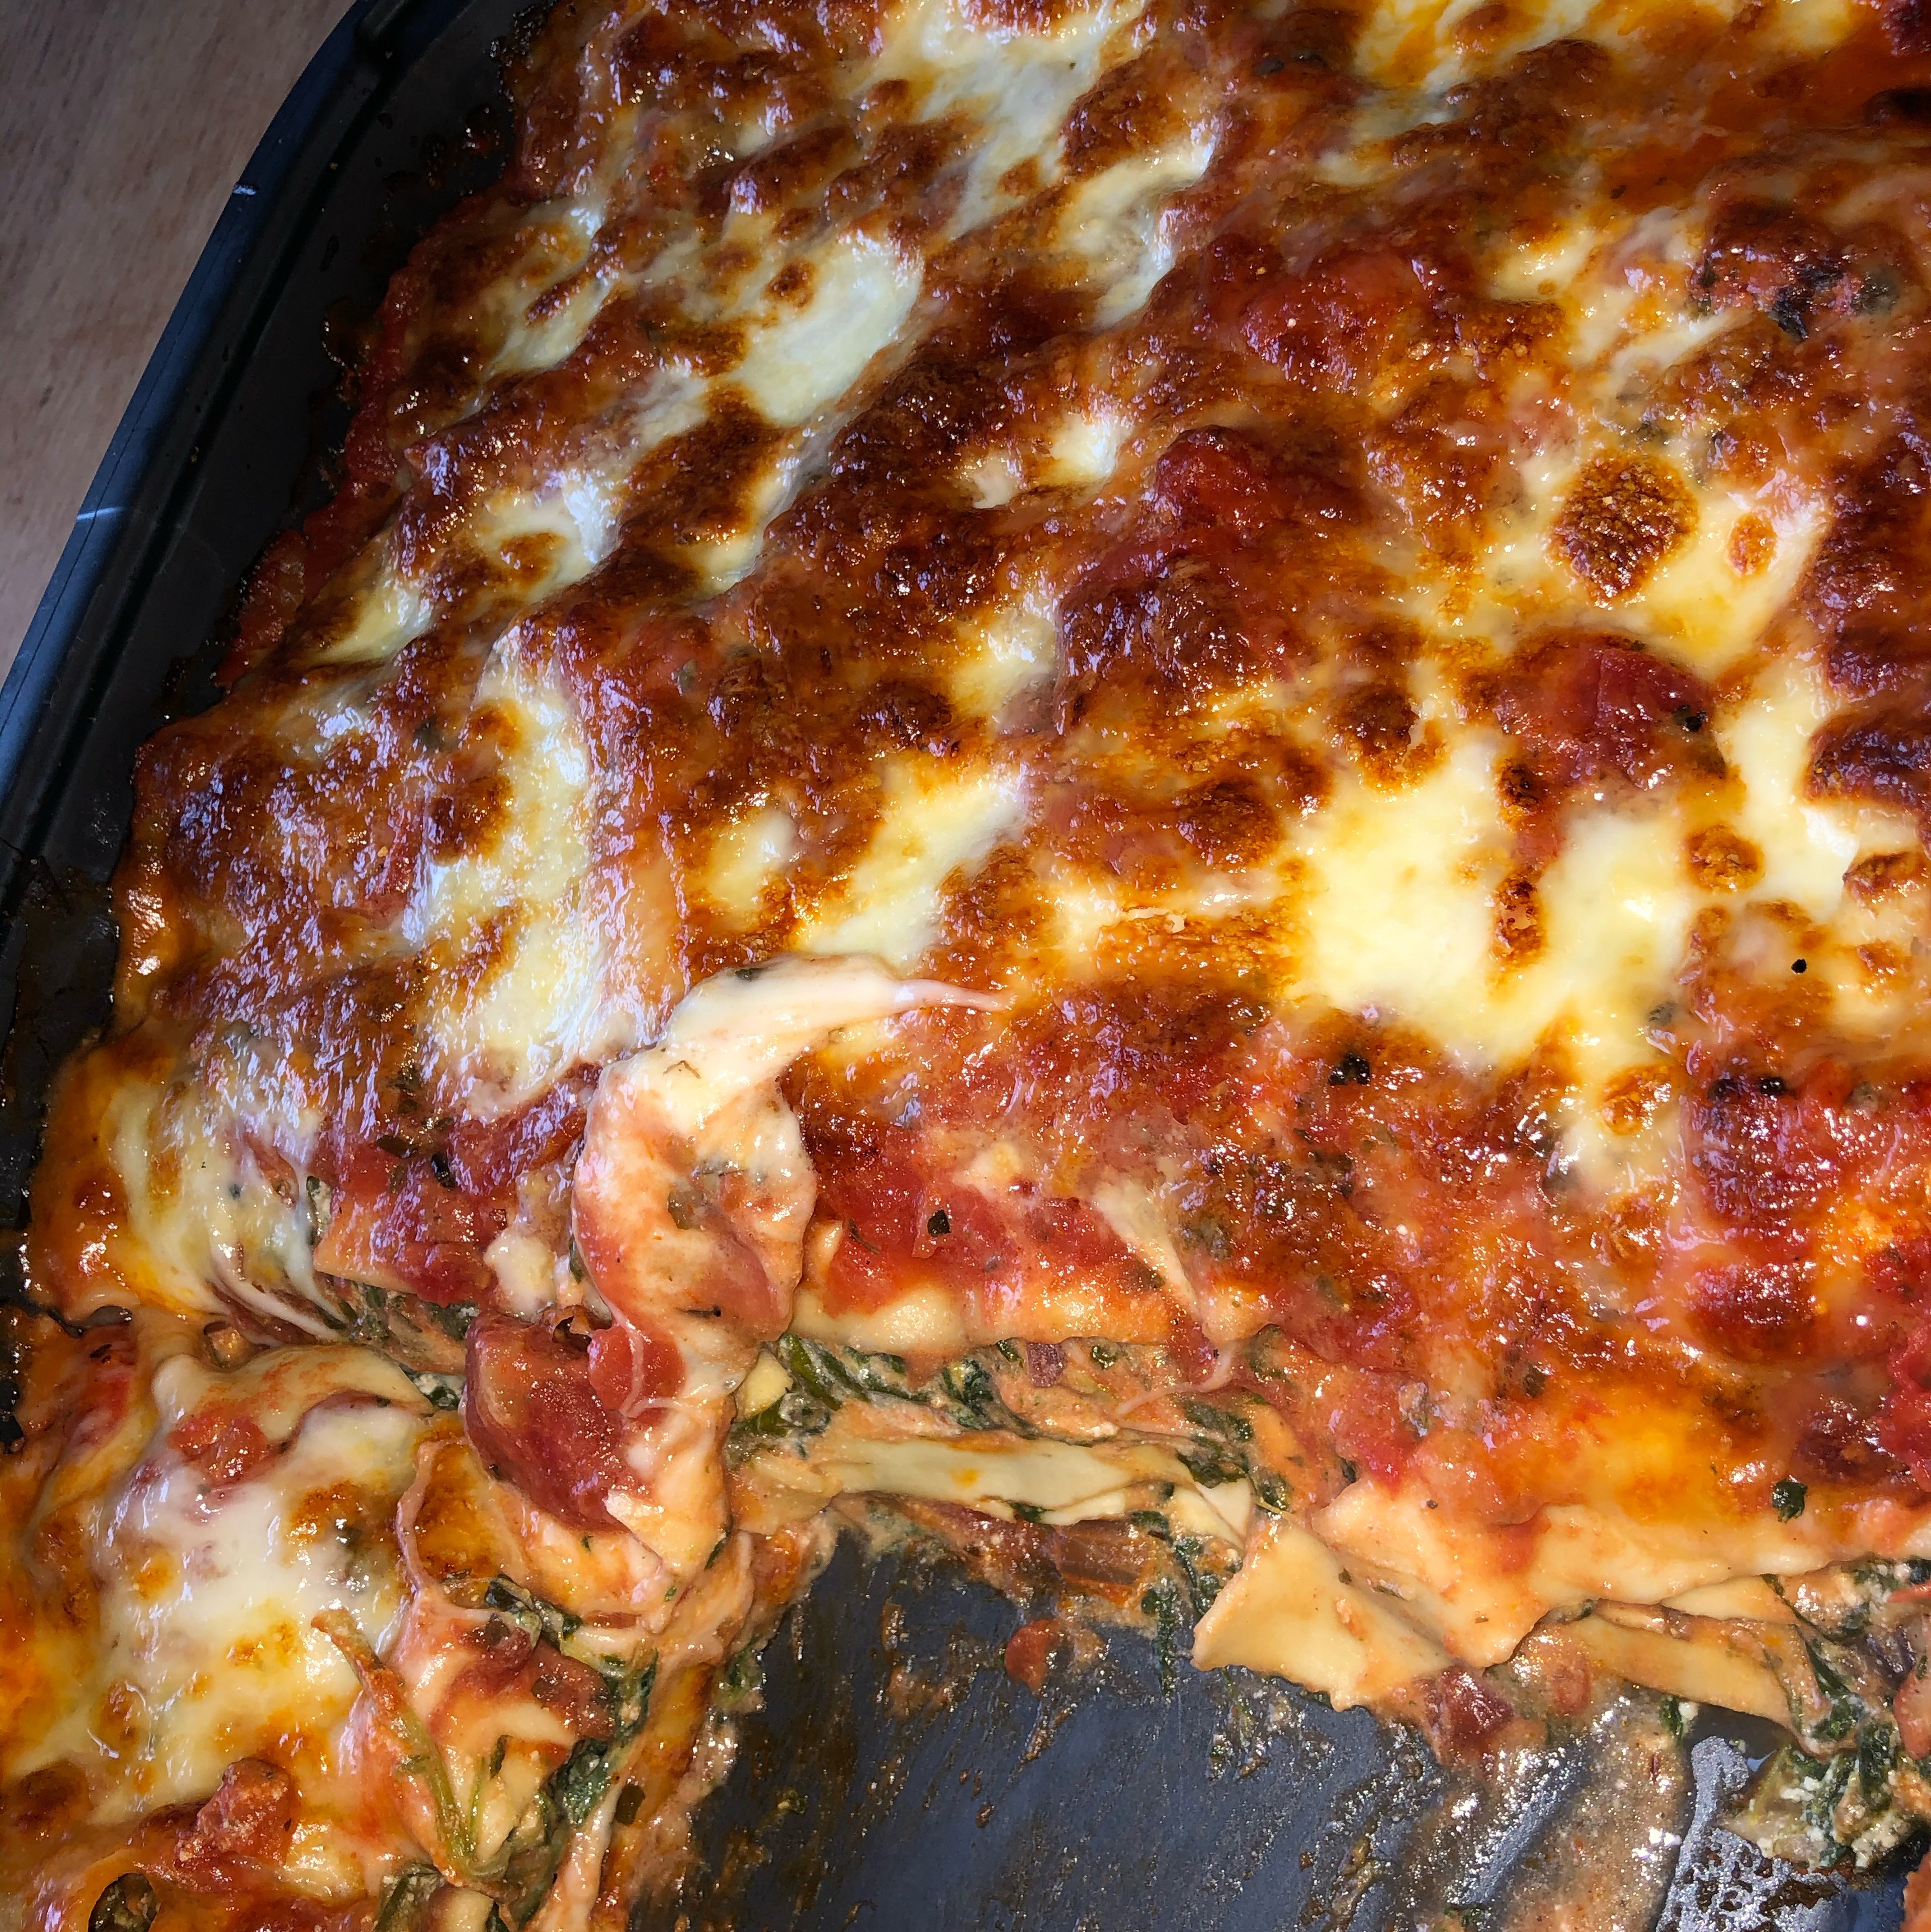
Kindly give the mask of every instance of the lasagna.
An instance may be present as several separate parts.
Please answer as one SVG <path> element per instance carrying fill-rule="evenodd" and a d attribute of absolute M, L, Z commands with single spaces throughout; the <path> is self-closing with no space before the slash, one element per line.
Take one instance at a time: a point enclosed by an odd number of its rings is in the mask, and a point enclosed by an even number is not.
<path fill-rule="evenodd" d="M 1754 1712 L 1788 1736 L 1734 1823 L 1770 1852 L 1824 1868 L 1888 1858 L 1931 1820 L 1931 14 L 1908 0 L 561 0 L 508 54 L 517 140 L 503 177 L 420 242 L 370 331 L 334 500 L 267 550 L 239 607 L 219 706 L 156 736 L 138 764 L 112 1024 L 61 1076 L 34 1191 L 0 1513 L 0 1927 L 421 1928 L 611 1932 L 676 1885 L 762 1641 L 847 1526 L 934 1542 L 1056 1612 L 1015 1631 L 1009 1666 L 1034 1684 L 1108 1620 L 1410 1724 L 1465 1762 L 1574 1732 L 1616 1695 Z"/>

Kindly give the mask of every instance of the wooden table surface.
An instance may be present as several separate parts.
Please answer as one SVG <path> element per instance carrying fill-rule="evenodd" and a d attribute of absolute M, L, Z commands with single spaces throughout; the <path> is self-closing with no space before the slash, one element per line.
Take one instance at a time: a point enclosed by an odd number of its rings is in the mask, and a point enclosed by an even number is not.
<path fill-rule="evenodd" d="M 348 8 L 349 0 L 0 0 L 0 676 L 13 659 L 96 468 L 172 308 L 247 157 L 307 62 Z"/>

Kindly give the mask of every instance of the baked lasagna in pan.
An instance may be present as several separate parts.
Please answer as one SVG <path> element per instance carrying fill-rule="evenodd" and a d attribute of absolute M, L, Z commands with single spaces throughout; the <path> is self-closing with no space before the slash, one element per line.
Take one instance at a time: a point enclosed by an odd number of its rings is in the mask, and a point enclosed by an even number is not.
<path fill-rule="evenodd" d="M 35 1190 L 0 1516 L 0 1926 L 615 1929 L 677 1884 L 692 1806 L 722 1774 L 758 1646 L 846 1526 L 942 1545 L 1032 1606 L 1008 1663 L 1035 1685 L 1112 1620 L 1419 1726 L 1444 1758 L 1500 1760 L 1642 1700 L 1660 1743 L 1687 1702 L 1754 1713 L 1788 1732 L 1733 1824 L 1768 1852 L 1811 1867 L 1869 1867 L 1931 1820 L 1931 18 L 1917 0 L 1386 0 L 1365 9 L 1213 0 L 562 0 L 512 52 L 513 160 L 415 250 L 369 336 L 337 494 L 253 573 L 213 711 L 165 729 L 140 758 L 112 1026 L 61 1076 Z"/>

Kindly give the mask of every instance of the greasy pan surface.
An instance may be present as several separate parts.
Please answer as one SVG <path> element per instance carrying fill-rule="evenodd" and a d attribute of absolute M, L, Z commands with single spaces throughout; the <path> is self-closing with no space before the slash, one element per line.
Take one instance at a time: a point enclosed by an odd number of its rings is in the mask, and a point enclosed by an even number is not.
<path fill-rule="evenodd" d="M 997 1666 L 1013 1613 L 982 1592 L 887 1561 L 870 1571 L 846 1549 L 765 1654 L 765 1711 L 746 1719 L 736 1768 L 697 1821 L 705 1866 L 690 1904 L 693 1930 L 919 1925 L 953 1932 L 1274 1932 L 1276 1928 L 1396 1928 L 1426 1924 L 1449 1903 L 1472 1925 L 1552 1869 L 1572 1844 L 1596 1846 L 1586 1750 L 1555 1754 L 1443 1832 L 1440 1814 L 1469 1786 L 1453 1787 L 1413 1734 L 1385 1730 L 1362 1710 L 1336 1714 L 1293 1688 L 1243 1672 L 1162 1674 L 1151 1644 L 1116 1639 L 1096 1682 L 1037 1700 Z M 1691 1732 L 1695 1790 L 1681 1804 L 1682 1849 L 1655 1924 L 1658 1932 L 1892 1932 L 1901 1916 L 1898 1878 L 1849 1889 L 1775 1864 L 1713 1824 L 1712 1810 L 1737 1791 L 1768 1733 L 1707 1720 Z"/>
<path fill-rule="evenodd" d="M 688 1901 L 691 1925 L 1186 1928 L 1408 1924 L 1423 1898 L 1492 1906 L 1565 1828 L 1587 1834 L 1582 1762 L 1558 1758 L 1469 1820 L 1421 1872 L 1403 1849 L 1446 1784 L 1415 1742 L 1254 1678 L 1163 1674 L 1150 1645 L 1118 1639 L 1097 1684 L 1046 1708 L 988 1664 L 1012 1625 L 1012 1612 L 982 1591 L 887 1562 L 868 1570 L 847 1550 L 770 1650 L 763 1711 L 747 1717 L 738 1768 L 699 1820 L 703 1862 Z M 0 1094 L 0 1197 L 18 1226 L 52 1070 L 105 1015 L 115 941 L 104 889 L 127 830 L 134 749 L 162 722 L 207 705 L 233 588 L 271 534 L 325 488 L 319 460 L 342 430 L 328 330 L 371 308 L 411 236 L 500 166 L 500 113 L 490 46 L 517 12 L 513 0 L 358 8 L 324 51 L 258 154 L 131 410 L 0 703 L 0 876 L 5 892 L 0 984 L 12 1009 Z M 1660 1922 L 1667 1927 L 1888 1928 L 1897 1919 L 1896 1881 L 1854 1892 L 1795 1877 L 1708 1827 L 1711 1798 L 1739 1772 L 1737 1747 L 1714 1735 L 1696 1748 L 1696 1802 L 1684 1804 L 1684 1851 Z"/>

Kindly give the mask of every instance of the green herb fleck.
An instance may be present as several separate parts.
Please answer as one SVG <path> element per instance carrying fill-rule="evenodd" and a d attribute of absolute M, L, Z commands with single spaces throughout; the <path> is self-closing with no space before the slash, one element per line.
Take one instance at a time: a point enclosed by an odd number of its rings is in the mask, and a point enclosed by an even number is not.
<path fill-rule="evenodd" d="M 537 1640 L 547 1642 L 559 1649 L 581 1628 L 581 1620 L 558 1606 L 525 1592 L 505 1577 L 498 1576 L 490 1583 L 484 1594 L 484 1604 Z"/>
<path fill-rule="evenodd" d="M 1899 1752 L 1899 1737 L 1894 1725 L 1887 1720 L 1868 1721 L 1860 1730 L 1858 1749 L 1858 1766 L 1862 1793 L 1867 1803 L 1876 1804 L 1886 1793 Z"/>
<path fill-rule="evenodd" d="M 1252 1472 L 1252 1480 L 1255 1497 L 1262 1508 L 1272 1513 L 1278 1514 L 1286 1510 L 1292 1496 L 1291 1486 L 1272 1470 L 1257 1468 Z"/>
<path fill-rule="evenodd" d="M 462 1376 L 405 1369 L 408 1379 L 434 1408 L 445 1412 L 455 1412 L 460 1407 L 464 1379 Z"/>
<path fill-rule="evenodd" d="M 1197 1483 L 1207 1486 L 1217 1486 L 1242 1480 L 1246 1474 L 1246 1467 L 1225 1450 L 1213 1444 L 1201 1444 L 1192 1448 L 1177 1450 L 1178 1458 Z"/>
<path fill-rule="evenodd" d="M 441 1877 L 433 1866 L 414 1864 L 396 1877 L 384 1894 L 372 1932 L 416 1932 L 424 1910 L 442 1888 Z"/>
<path fill-rule="evenodd" d="M 1140 1608 L 1153 1622 L 1156 1658 L 1163 1696 L 1172 1696 L 1177 1682 L 1177 1639 L 1182 1622 L 1178 1590 L 1172 1582 L 1164 1579 L 1153 1584 L 1141 1597 Z"/>
<path fill-rule="evenodd" d="M 1197 1620 L 1210 1608 L 1222 1588 L 1225 1580 L 1218 1573 L 1201 1567 L 1200 1559 L 1208 1547 L 1204 1540 L 1190 1535 L 1181 1535 L 1174 1539 L 1174 1553 L 1186 1584 L 1194 1618 Z"/>
<path fill-rule="evenodd" d="M 88 1932 L 147 1932 L 159 1912 L 159 1900 L 154 1886 L 146 1874 L 136 1871 L 124 1874 L 112 1882 L 100 1893 L 88 1921 Z"/>
<path fill-rule="evenodd" d="M 720 1676 L 718 1688 L 718 1702 L 727 1709 L 741 1707 L 756 1695 L 762 1684 L 762 1666 L 758 1649 L 755 1645 L 748 1645 L 734 1654 Z"/>
<path fill-rule="evenodd" d="M 1814 1735 L 1828 1741 L 1848 1736 L 1856 1727 L 1865 1712 L 1862 1702 L 1831 1660 L 1821 1642 L 1809 1642 L 1805 1645 L 1819 1690 L 1828 1701 L 1830 1708 L 1826 1717 L 1814 1727 Z"/>
<path fill-rule="evenodd" d="M 467 1302 L 443 1306 L 425 1301 L 421 1305 L 428 1318 L 454 1340 L 464 1341 L 479 1312 L 476 1304 Z"/>
<path fill-rule="evenodd" d="M 582 1825 L 601 1802 L 608 1789 L 611 1777 L 607 1742 L 587 1738 L 579 1741 L 565 1762 L 551 1777 L 549 1786 L 559 1811 L 573 1828 Z"/>
<path fill-rule="evenodd" d="M 1194 1427 L 1234 1442 L 1244 1443 L 1252 1440 L 1252 1428 L 1245 1418 L 1219 1406 L 1189 1398 L 1181 1403 L 1183 1412 Z"/>

